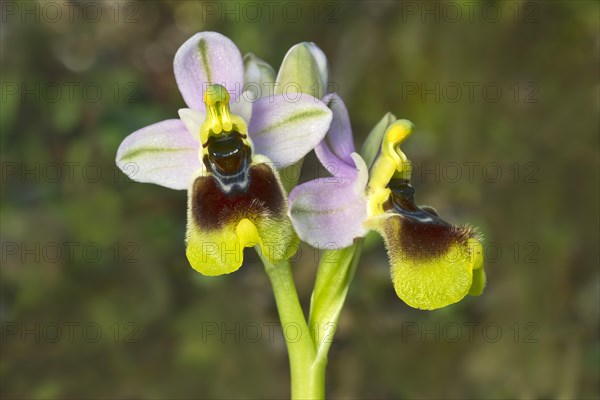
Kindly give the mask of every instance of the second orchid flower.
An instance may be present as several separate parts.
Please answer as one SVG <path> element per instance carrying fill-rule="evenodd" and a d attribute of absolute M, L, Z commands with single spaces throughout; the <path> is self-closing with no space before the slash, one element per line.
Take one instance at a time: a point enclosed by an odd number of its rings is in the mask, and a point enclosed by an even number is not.
<path fill-rule="evenodd" d="M 347 109 L 340 97 L 332 93 L 323 99 L 333 111 L 333 119 L 327 137 L 315 150 L 320 161 L 334 177 L 314 180 L 296 187 L 290 194 L 290 217 L 300 238 L 316 247 L 329 248 L 332 244 L 344 248 L 353 244 L 354 239 L 364 237 L 369 230 L 375 230 L 383 236 L 389 254 L 392 279 L 397 295 L 410 306 L 421 309 L 436 309 L 459 301 L 468 294 L 480 295 L 485 285 L 481 239 L 476 230 L 468 226 L 456 227 L 441 219 L 433 208 L 415 205 L 413 188 L 410 183 L 411 165 L 399 146 L 412 131 L 412 123 L 406 120 L 397 120 L 389 113 L 375 128 L 367 140 L 362 157 L 355 151 Z"/>

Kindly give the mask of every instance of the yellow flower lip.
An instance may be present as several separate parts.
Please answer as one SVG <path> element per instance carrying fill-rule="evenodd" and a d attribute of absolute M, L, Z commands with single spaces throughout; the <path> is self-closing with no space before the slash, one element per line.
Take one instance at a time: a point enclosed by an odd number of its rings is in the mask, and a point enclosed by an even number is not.
<path fill-rule="evenodd" d="M 188 223 L 186 237 L 186 255 L 191 266 L 200 273 L 211 276 L 231 273 L 241 267 L 244 257 L 244 247 L 259 247 L 263 255 L 273 263 L 289 258 L 296 252 L 298 240 L 287 214 L 287 199 L 275 169 L 260 159 L 248 167 L 249 180 L 244 190 L 238 188 L 228 192 L 223 190 L 217 176 L 213 174 L 205 176 L 198 173 L 192 185 L 188 199 Z"/>
<path fill-rule="evenodd" d="M 200 129 L 200 137 L 203 147 L 207 147 L 208 139 L 212 136 L 226 135 L 236 131 L 243 136 L 247 134 L 247 126 L 245 121 L 239 116 L 231 113 L 229 103 L 231 97 L 227 90 L 224 86 L 217 84 L 213 84 L 209 86 L 204 94 L 204 101 L 206 109 L 206 118 Z"/>
<path fill-rule="evenodd" d="M 393 284 L 398 297 L 414 308 L 430 310 L 440 308 L 458 302 L 468 294 L 475 295 L 481 294 L 485 286 L 486 279 L 483 267 L 484 260 L 480 236 L 476 229 L 466 226 L 456 227 L 441 219 L 435 210 L 428 206 L 418 207 L 414 201 L 414 190 L 410 183 L 412 167 L 409 160 L 399 147 L 411 133 L 413 126 L 411 122 L 406 120 L 398 120 L 389 126 L 383 137 L 379 153 L 371 169 L 367 192 L 368 224 L 383 236 L 390 259 Z"/>

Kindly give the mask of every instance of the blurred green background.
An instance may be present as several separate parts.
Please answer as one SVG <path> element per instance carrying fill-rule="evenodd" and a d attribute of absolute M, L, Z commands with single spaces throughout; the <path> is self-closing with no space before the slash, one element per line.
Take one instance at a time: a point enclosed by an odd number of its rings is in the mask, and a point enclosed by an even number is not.
<path fill-rule="evenodd" d="M 433 205 L 449 222 L 478 225 L 486 239 L 488 286 L 483 295 L 431 313 L 410 309 L 395 296 L 381 239 L 371 237 L 347 300 L 330 355 L 327 392 L 329 398 L 599 398 L 599 298 L 599 6 L 597 1 L 509 2 L 273 2 L 268 5 L 255 2 L 3 2 L 1 6 L 1 151 L 2 165 L 1 238 L 2 244 L 1 297 L 2 344 L 0 371 L 2 398 L 279 398 L 289 396 L 288 361 L 268 280 L 253 254 L 237 274 L 214 278 L 200 276 L 187 265 L 184 248 L 186 193 L 130 181 L 113 166 L 117 146 L 129 133 L 151 123 L 175 117 L 184 104 L 173 77 L 172 60 L 178 47 L 196 31 L 214 30 L 229 36 L 243 52 L 254 52 L 277 69 L 288 48 L 301 41 L 315 41 L 329 57 L 334 87 L 348 104 L 357 146 L 386 111 L 415 122 L 416 130 L 404 150 L 417 166 L 414 179 L 418 202 Z M 307 306 L 316 268 L 316 252 L 305 246 L 293 265 L 299 293 Z M 307 177 L 318 168 L 313 154 L 304 163 Z"/>

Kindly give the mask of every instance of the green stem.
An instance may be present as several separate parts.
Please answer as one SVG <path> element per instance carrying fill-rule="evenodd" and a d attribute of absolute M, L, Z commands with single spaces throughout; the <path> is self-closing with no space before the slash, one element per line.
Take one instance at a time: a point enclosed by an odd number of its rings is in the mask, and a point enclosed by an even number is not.
<path fill-rule="evenodd" d="M 354 245 L 344 249 L 323 252 L 311 300 L 310 323 L 311 331 L 307 323 L 298 298 L 289 261 L 286 260 L 274 265 L 261 255 L 264 266 L 272 285 L 284 336 L 288 350 L 291 374 L 291 390 L 293 399 L 323 399 L 325 392 L 325 375 L 327 363 L 327 356 L 342 308 L 346 298 L 349 286 L 354 276 L 362 247 L 362 240 L 357 240 Z"/>
<path fill-rule="evenodd" d="M 264 266 L 272 285 L 282 328 L 288 351 L 291 375 L 291 391 L 292 399 L 324 399 L 325 370 L 319 363 L 315 363 L 317 352 L 298 298 L 289 261 L 285 260 L 274 265 L 261 255 Z"/>

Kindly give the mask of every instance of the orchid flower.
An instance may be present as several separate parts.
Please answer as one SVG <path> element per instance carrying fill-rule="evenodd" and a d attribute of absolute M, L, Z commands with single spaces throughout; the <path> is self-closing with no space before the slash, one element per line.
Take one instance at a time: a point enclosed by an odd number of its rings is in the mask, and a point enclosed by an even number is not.
<path fill-rule="evenodd" d="M 412 132 L 412 123 L 406 120 L 396 120 L 390 113 L 377 125 L 365 143 L 363 158 L 355 151 L 348 112 L 341 98 L 333 93 L 322 99 L 333 110 L 333 119 L 327 137 L 315 150 L 317 157 L 333 177 L 314 180 L 295 187 L 289 195 L 289 215 L 300 238 L 318 248 L 330 248 L 332 243 L 342 248 L 350 246 L 356 238 L 364 237 L 370 229 L 382 234 L 389 255 L 393 285 L 399 298 L 416 309 L 437 309 L 459 301 L 468 294 L 480 295 L 485 285 L 482 250 L 479 235 L 475 229 L 468 226 L 456 227 L 443 220 L 432 207 L 415 205 L 413 188 L 410 183 L 411 165 L 399 146 Z"/>
<path fill-rule="evenodd" d="M 261 76 L 261 70 L 269 70 L 268 64 L 250 55 L 244 60 L 232 41 L 219 33 L 203 32 L 194 35 L 179 48 L 174 58 L 174 73 L 179 89 L 188 108 L 179 109 L 179 119 L 169 119 L 138 130 L 125 138 L 118 150 L 116 160 L 121 169 L 135 181 L 152 183 L 178 190 L 188 190 L 186 254 L 192 268 L 205 275 L 218 275 L 234 272 L 242 265 L 244 247 L 260 246 L 263 257 L 274 263 L 287 259 L 295 253 L 298 240 L 287 214 L 287 196 L 274 165 L 284 167 L 299 161 L 323 139 L 331 122 L 332 114 L 326 105 L 310 95 L 299 93 L 290 99 L 283 95 L 271 95 L 255 100 L 256 94 L 249 90 L 243 92 L 246 70 L 252 78 Z M 132 162 L 137 168 L 128 168 Z"/>

